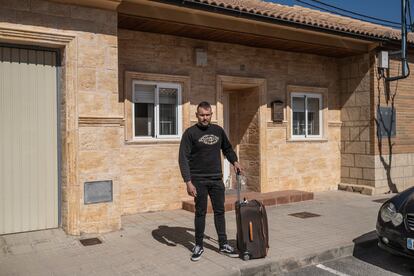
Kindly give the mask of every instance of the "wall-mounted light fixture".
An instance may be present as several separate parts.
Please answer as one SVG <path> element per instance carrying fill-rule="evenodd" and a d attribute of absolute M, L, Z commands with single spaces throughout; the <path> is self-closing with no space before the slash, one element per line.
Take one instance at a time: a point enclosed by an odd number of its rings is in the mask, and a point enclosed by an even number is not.
<path fill-rule="evenodd" d="M 206 49 L 202 48 L 195 48 L 195 56 L 196 66 L 198 66 L 202 67 L 207 66 L 207 53 Z"/>

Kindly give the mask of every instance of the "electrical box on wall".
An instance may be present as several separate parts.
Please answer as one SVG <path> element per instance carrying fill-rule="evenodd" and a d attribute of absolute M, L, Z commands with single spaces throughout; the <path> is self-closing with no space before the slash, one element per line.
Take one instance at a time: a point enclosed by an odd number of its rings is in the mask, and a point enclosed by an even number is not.
<path fill-rule="evenodd" d="M 381 69 L 388 69 L 389 67 L 389 55 L 388 51 L 380 51 L 378 54 L 378 67 Z"/>
<path fill-rule="evenodd" d="M 378 132 L 377 130 L 379 138 L 383 138 L 394 137 L 396 136 L 396 110 L 391 108 L 392 107 L 379 107 L 377 110 Z"/>
<path fill-rule="evenodd" d="M 284 105 L 283 101 L 279 100 L 276 100 L 271 103 L 272 119 L 275 122 L 279 122 L 279 123 L 283 122 L 284 118 Z"/>

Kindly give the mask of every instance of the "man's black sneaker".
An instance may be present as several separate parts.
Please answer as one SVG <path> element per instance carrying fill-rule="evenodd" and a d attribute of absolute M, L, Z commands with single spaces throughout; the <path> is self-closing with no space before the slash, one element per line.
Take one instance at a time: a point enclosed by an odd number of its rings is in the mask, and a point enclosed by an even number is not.
<path fill-rule="evenodd" d="M 204 251 L 202 247 L 198 245 L 196 245 L 193 249 L 193 253 L 191 257 L 191 260 L 194 261 L 198 261 L 201 257 L 201 256 Z"/>
<path fill-rule="evenodd" d="M 222 254 L 226 255 L 230 257 L 235 258 L 239 257 L 239 255 L 235 250 L 233 247 L 226 243 L 221 246 L 220 247 L 219 252 Z"/>

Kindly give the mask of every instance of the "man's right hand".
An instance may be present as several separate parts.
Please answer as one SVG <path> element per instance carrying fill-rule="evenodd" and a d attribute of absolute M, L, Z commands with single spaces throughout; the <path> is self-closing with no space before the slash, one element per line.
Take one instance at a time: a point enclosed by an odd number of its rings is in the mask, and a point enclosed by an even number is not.
<path fill-rule="evenodd" d="M 186 183 L 187 187 L 187 191 L 188 195 L 193 196 L 191 197 L 195 197 L 197 196 L 197 192 L 195 186 L 191 183 L 193 182 L 189 181 L 187 182 Z"/>

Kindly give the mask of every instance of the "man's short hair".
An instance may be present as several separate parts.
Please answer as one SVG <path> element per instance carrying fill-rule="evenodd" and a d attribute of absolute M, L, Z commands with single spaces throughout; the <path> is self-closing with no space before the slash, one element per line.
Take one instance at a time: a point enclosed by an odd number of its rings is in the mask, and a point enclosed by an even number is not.
<path fill-rule="evenodd" d="M 197 112 L 199 108 L 208 109 L 212 110 L 211 109 L 211 106 L 209 102 L 205 101 L 203 101 L 199 103 L 197 107 Z"/>

